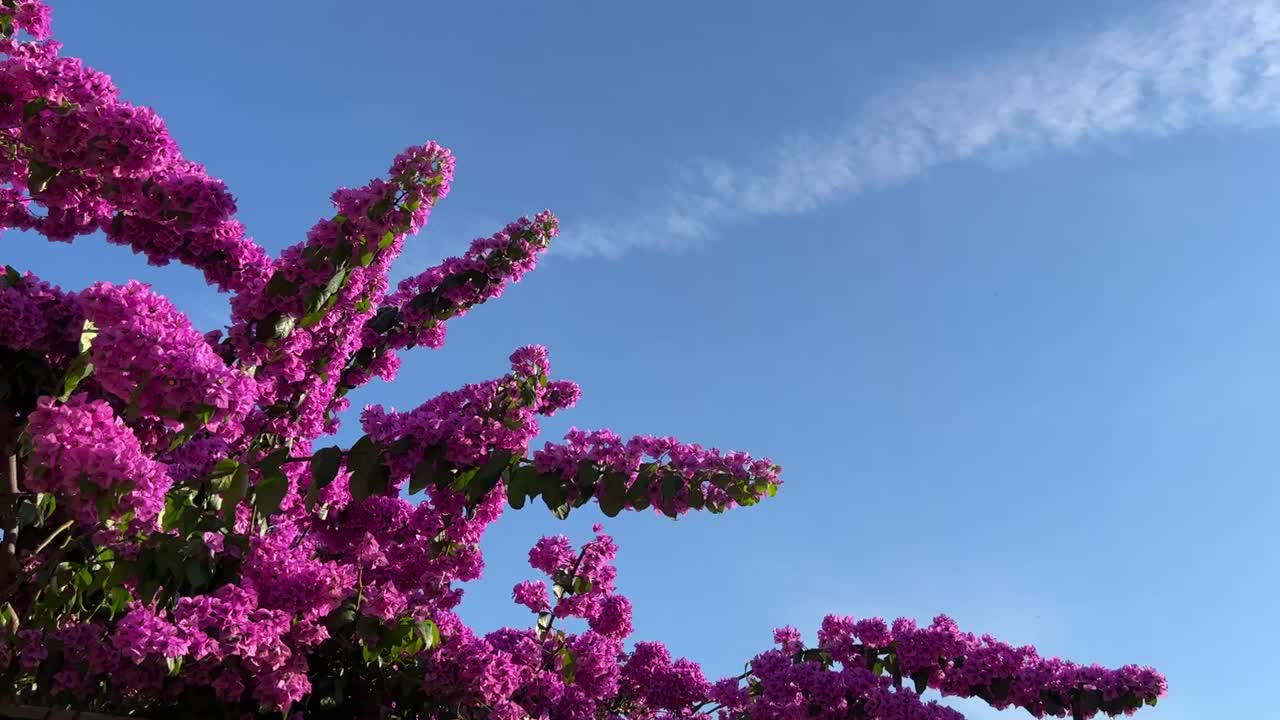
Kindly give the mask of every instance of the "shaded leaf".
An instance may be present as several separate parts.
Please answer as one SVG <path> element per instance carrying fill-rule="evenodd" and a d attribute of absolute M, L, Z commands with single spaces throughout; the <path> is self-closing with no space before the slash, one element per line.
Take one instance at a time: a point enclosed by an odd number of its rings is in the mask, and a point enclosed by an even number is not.
<path fill-rule="evenodd" d="M 261 516 L 268 517 L 277 512 L 288 490 L 288 480 L 284 472 L 278 466 L 262 468 L 259 480 L 255 486 L 253 506 Z"/>
<path fill-rule="evenodd" d="M 626 505 L 627 493 L 626 476 L 619 472 L 613 471 L 604 475 L 599 501 L 602 512 L 609 517 L 616 517 Z"/>
<path fill-rule="evenodd" d="M 311 459 L 311 473 L 313 486 L 322 489 L 332 482 L 340 469 L 343 457 L 342 450 L 336 446 L 329 446 L 314 452 Z"/>
<path fill-rule="evenodd" d="M 503 472 L 509 465 L 513 457 L 510 452 L 498 450 L 492 453 L 488 461 L 479 468 L 467 487 L 469 501 L 475 503 L 481 499 L 496 486 L 501 477 Z"/>
<path fill-rule="evenodd" d="M 917 694 L 923 694 L 928 686 L 928 681 L 930 677 L 930 672 L 928 668 L 922 669 L 911 675 Z"/>
<path fill-rule="evenodd" d="M 227 523 L 230 524 L 234 522 L 236 506 L 246 497 L 248 490 L 248 467 L 238 465 L 227 488 L 222 494 L 222 510 Z"/>
<path fill-rule="evenodd" d="M 449 474 L 447 469 L 441 467 L 433 453 L 426 453 L 415 467 L 409 483 L 409 492 L 412 494 L 420 492 L 433 484 L 437 485 L 442 484 Z"/>
<path fill-rule="evenodd" d="M 661 493 L 662 505 L 661 510 L 669 517 L 674 519 L 679 516 L 675 509 L 675 499 L 679 491 L 684 486 L 684 478 L 677 472 L 670 470 L 663 473 L 661 480 Z"/>
<path fill-rule="evenodd" d="M 537 495 L 536 484 L 537 472 L 535 467 L 531 464 L 527 464 L 516 467 L 509 472 L 507 478 L 507 488 L 508 502 L 513 509 L 522 509 L 527 499 L 532 495 Z"/>

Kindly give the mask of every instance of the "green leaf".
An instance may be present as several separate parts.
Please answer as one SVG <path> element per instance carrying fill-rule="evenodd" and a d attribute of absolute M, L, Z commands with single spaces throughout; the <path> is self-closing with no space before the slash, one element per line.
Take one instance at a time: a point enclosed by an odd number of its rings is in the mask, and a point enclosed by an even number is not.
<path fill-rule="evenodd" d="M 594 495 L 601 471 L 594 461 L 589 459 L 579 461 L 575 477 L 579 492 L 579 497 L 589 498 Z"/>
<path fill-rule="evenodd" d="M 390 210 L 393 200 L 391 197 L 385 197 L 369 206 L 368 215 L 369 219 L 378 222 Z"/>
<path fill-rule="evenodd" d="M 605 474 L 599 501 L 602 512 L 608 517 L 616 517 L 625 506 L 627 493 L 626 476 L 619 472 L 612 471 Z"/>
<path fill-rule="evenodd" d="M 587 577 L 575 576 L 572 583 L 572 588 L 574 593 L 579 595 L 587 593 L 592 589 L 592 583 Z"/>
<path fill-rule="evenodd" d="M 335 273 L 323 287 L 314 288 L 308 295 L 304 309 L 306 313 L 314 312 L 323 307 L 330 297 L 334 295 L 345 283 L 349 271 L 340 264 Z"/>
<path fill-rule="evenodd" d="M 334 634 L 344 633 L 355 621 L 358 614 L 354 605 L 349 601 L 330 613 L 325 620 L 326 627 Z"/>
<path fill-rule="evenodd" d="M 205 588 L 208 584 L 212 577 L 210 570 L 203 559 L 196 557 L 191 557 L 186 561 L 185 566 L 186 577 L 193 589 L 198 590 Z"/>
<path fill-rule="evenodd" d="M 379 249 L 384 249 L 390 246 L 394 242 L 396 235 L 392 232 L 389 231 L 384 233 L 378 245 Z"/>
<path fill-rule="evenodd" d="M 73 360 L 64 377 L 62 391 L 57 399 L 64 402 L 72 395 L 80 383 L 93 372 L 94 367 L 86 355 L 81 354 Z"/>
<path fill-rule="evenodd" d="M 716 473 L 709 478 L 710 483 L 716 487 L 724 490 L 736 482 L 737 478 L 731 474 L 727 473 Z"/>
<path fill-rule="evenodd" d="M 567 517 L 571 509 L 567 502 L 567 490 L 563 484 L 563 480 L 557 473 L 539 474 L 538 481 L 541 488 L 541 497 L 548 508 L 558 518 L 563 520 Z"/>
<path fill-rule="evenodd" d="M 538 639 L 545 639 L 551 627 L 554 616 L 548 612 L 543 612 L 538 615 L 535 627 Z"/>
<path fill-rule="evenodd" d="M 347 454 L 347 463 L 349 469 L 353 469 L 353 467 L 372 463 L 377 461 L 378 457 L 378 448 L 376 444 L 370 436 L 364 435 L 355 442 L 349 450 Z"/>
<path fill-rule="evenodd" d="M 398 321 L 399 309 L 394 306 L 385 306 L 380 308 L 367 325 L 370 329 L 379 334 L 384 334 Z"/>
<path fill-rule="evenodd" d="M 1076 697 L 1072 707 L 1079 710 L 1082 716 L 1089 717 L 1097 713 L 1099 707 L 1103 701 L 1103 695 L 1101 691 L 1097 689 L 1083 689 L 1076 692 Z"/>
<path fill-rule="evenodd" d="M 446 468 L 439 467 L 444 462 L 437 459 L 434 453 L 426 453 L 416 466 L 410 478 L 409 487 L 409 494 L 415 494 L 434 484 L 440 484 L 449 474 Z"/>
<path fill-rule="evenodd" d="M 927 688 L 931 670 L 927 669 L 922 669 L 911 675 L 917 694 L 923 694 Z"/>
<path fill-rule="evenodd" d="M 165 500 L 165 504 L 163 512 L 161 516 L 161 525 L 163 530 L 167 532 L 179 526 L 182 516 L 189 505 L 190 501 L 190 497 L 183 493 L 174 492 L 168 495 Z"/>
<path fill-rule="evenodd" d="M 246 496 L 248 492 L 248 467 L 238 465 L 227 488 L 222 494 L 222 509 L 226 522 L 231 525 L 234 521 L 236 507 Z"/>
<path fill-rule="evenodd" d="M 61 174 L 61 169 L 53 167 L 33 158 L 28 161 L 29 168 L 28 185 L 29 191 L 33 194 L 42 193 L 47 188 L 54 178 Z"/>
<path fill-rule="evenodd" d="M 500 479 L 504 470 L 510 465 L 512 458 L 512 453 L 500 450 L 492 453 L 488 461 L 479 469 L 467 488 L 469 501 L 474 503 L 479 501 L 495 487 Z"/>
<path fill-rule="evenodd" d="M 202 404 L 197 406 L 194 412 L 194 420 L 201 425 L 205 425 L 210 422 L 217 411 L 216 407 L 206 404 Z"/>
<path fill-rule="evenodd" d="M 32 500 L 28 498 L 24 498 L 19 502 L 18 509 L 18 517 L 19 527 L 23 529 L 34 526 L 40 514 L 37 504 Z"/>
<path fill-rule="evenodd" d="M 44 110 L 48 103 L 47 98 L 39 97 L 28 102 L 24 105 L 23 114 L 24 121 L 31 119 Z"/>
<path fill-rule="evenodd" d="M 42 522 L 46 522 L 53 514 L 57 507 L 57 503 L 56 496 L 52 493 L 38 493 L 36 502 L 40 517 Z"/>
<path fill-rule="evenodd" d="M 260 478 L 255 486 L 254 493 L 253 506 L 263 518 L 268 517 L 277 512 L 289 488 L 287 476 L 279 467 L 267 467 L 260 470 Z"/>
<path fill-rule="evenodd" d="M 352 446 L 347 455 L 347 467 L 351 471 L 350 490 L 353 499 L 362 500 L 384 491 L 389 483 L 389 469 L 381 462 L 380 447 L 366 434 Z"/>
<path fill-rule="evenodd" d="M 240 466 L 239 460 L 231 459 L 223 459 L 216 463 L 211 474 L 213 478 L 227 477 L 236 473 Z"/>
<path fill-rule="evenodd" d="M 892 678 L 895 687 L 901 687 L 901 683 L 902 677 L 898 658 L 896 652 L 890 652 L 885 659 L 886 668 Z"/>
<path fill-rule="evenodd" d="M 417 629 L 426 649 L 432 649 L 439 646 L 441 637 L 439 629 L 436 623 L 429 619 L 417 622 Z"/>
<path fill-rule="evenodd" d="M 696 480 L 691 482 L 688 489 L 687 500 L 689 506 L 695 510 L 701 510 L 705 503 L 704 494 L 700 484 Z"/>
<path fill-rule="evenodd" d="M 117 614 L 121 612 L 132 599 L 130 592 L 125 588 L 121 586 L 116 586 L 111 588 L 108 594 L 108 607 L 113 617 Z"/>
<path fill-rule="evenodd" d="M 397 457 L 403 455 L 418 445 L 418 441 L 412 436 L 405 436 L 397 440 L 385 448 L 386 455 L 390 457 Z"/>
<path fill-rule="evenodd" d="M 165 577 L 160 578 L 162 583 L 167 579 L 172 579 L 180 582 L 185 576 L 184 562 L 181 556 L 181 548 L 175 543 L 170 542 L 157 548 L 154 557 L 156 567 Z"/>
<path fill-rule="evenodd" d="M 280 270 L 276 270 L 271 277 L 266 287 L 266 296 L 273 297 L 292 294 L 298 290 L 297 286 L 288 278 L 284 272 Z"/>
<path fill-rule="evenodd" d="M 650 463 L 642 467 L 636 479 L 632 484 L 627 493 L 627 499 L 632 508 L 639 510 L 643 510 L 649 507 L 651 503 L 650 493 L 653 475 L 656 467 L 656 463 Z"/>
<path fill-rule="evenodd" d="M 661 481 L 662 512 L 672 519 L 678 518 L 674 502 L 677 494 L 684 485 L 684 479 L 677 471 L 668 470 L 663 473 Z"/>
<path fill-rule="evenodd" d="M 272 325 L 272 331 L 271 338 L 277 340 L 281 340 L 289 336 L 297 323 L 297 319 L 291 315 L 282 315 L 276 319 Z"/>
<path fill-rule="evenodd" d="M 92 321 L 86 319 L 82 327 L 78 345 L 80 353 L 87 353 L 98 333 L 96 326 Z"/>
<path fill-rule="evenodd" d="M 560 659 L 562 676 L 565 683 L 572 683 L 576 675 L 577 663 L 576 655 L 567 647 L 561 647 L 556 656 Z"/>
<path fill-rule="evenodd" d="M 328 310 L 335 304 L 338 297 L 337 293 L 344 287 L 349 276 L 350 270 L 346 268 L 344 264 L 340 264 L 335 273 L 324 287 L 313 288 L 308 294 L 304 306 L 304 315 L 300 322 L 301 327 L 307 328 L 317 324 L 326 314 Z"/>
<path fill-rule="evenodd" d="M 461 492 L 466 490 L 473 479 L 478 475 L 480 467 L 471 467 L 469 468 L 456 470 L 452 476 L 452 480 L 448 485 L 451 489 Z"/>
<path fill-rule="evenodd" d="M 312 484 L 319 489 L 324 488 L 333 481 L 341 466 L 343 455 L 342 450 L 336 446 L 330 446 L 314 452 L 311 459 L 311 468 Z"/>
<path fill-rule="evenodd" d="M 1060 715 L 1066 708 L 1059 693 L 1048 690 L 1042 690 L 1040 697 L 1041 701 L 1046 712 L 1051 715 Z"/>
<path fill-rule="evenodd" d="M 535 488 L 537 474 L 536 467 L 531 464 L 518 466 L 509 472 L 507 478 L 507 491 L 508 501 L 513 509 L 522 509 L 527 499 L 537 492 Z"/>
<path fill-rule="evenodd" d="M 105 493 L 95 496 L 95 506 L 98 511 L 99 517 L 106 517 L 111 516 L 115 506 L 115 501 L 113 497 Z"/>

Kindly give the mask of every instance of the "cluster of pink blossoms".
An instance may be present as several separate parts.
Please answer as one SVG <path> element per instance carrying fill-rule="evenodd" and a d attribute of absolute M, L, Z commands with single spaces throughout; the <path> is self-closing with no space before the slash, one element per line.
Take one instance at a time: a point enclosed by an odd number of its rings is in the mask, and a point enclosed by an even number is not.
<path fill-rule="evenodd" d="M 54 366 L 63 366 L 78 350 L 78 342 L 83 324 L 83 315 L 74 296 L 42 281 L 29 272 L 21 274 L 9 266 L 4 266 L 5 276 L 0 279 L 0 346 L 14 350 L 33 351 L 46 355 Z"/>
<path fill-rule="evenodd" d="M 135 281 L 119 287 L 100 282 L 78 294 L 85 317 L 95 324 L 97 333 L 89 348 L 95 380 L 107 391 L 145 415 L 179 420 L 189 412 L 203 413 L 206 432 L 237 438 L 243 431 L 240 424 L 255 404 L 257 384 L 246 373 L 228 366 L 180 311 L 168 299 L 151 292 L 149 287 Z"/>
<path fill-rule="evenodd" d="M 100 499 L 107 509 L 117 508 L 116 518 L 124 512 L 132 512 L 141 523 L 149 523 L 155 520 L 164 504 L 164 495 L 170 484 L 164 466 L 145 454 L 139 440 L 104 400 L 89 400 L 84 394 L 75 394 L 62 404 L 45 397 L 27 420 L 26 430 L 32 443 L 31 470 L 26 482 L 27 490 L 52 494 L 67 504 L 77 521 L 91 525 L 110 518 L 100 516 Z"/>
<path fill-rule="evenodd" d="M 97 231 L 162 265 L 175 259 L 203 271 L 208 283 L 232 294 L 229 332 L 201 333 L 168 301 L 137 282 L 64 292 L 5 265 L 0 290 L 0 436 L 20 491 L 0 494 L 0 516 L 17 552 L 0 562 L 0 701 L 118 712 L 143 717 L 440 720 L 666 720 L 951 720 L 959 714 L 919 696 L 927 689 L 1058 717 L 1130 712 L 1165 695 L 1165 679 L 1149 668 L 1081 666 L 959 631 L 948 618 L 921 629 L 910 621 L 827 617 L 812 649 L 790 627 L 775 631 L 778 647 L 756 656 L 745 674 L 712 683 L 690 659 L 673 659 L 661 642 L 628 643 L 633 627 L 631 601 L 616 591 L 615 542 L 597 525 L 595 538 L 576 549 L 566 536 L 545 536 L 529 552 L 529 564 L 546 577 L 516 584 L 512 599 L 532 612 L 530 626 L 476 634 L 456 614 L 467 583 L 483 576 L 483 533 L 505 510 L 539 497 L 559 517 L 594 500 L 605 515 L 653 507 L 668 515 L 751 505 L 777 492 L 781 469 L 770 461 L 659 437 L 576 430 L 530 454 L 540 418 L 574 406 L 582 391 L 570 380 L 552 380 L 546 348 L 530 345 L 512 353 L 508 374 L 443 393 L 404 413 L 366 407 L 361 418 L 366 435 L 349 447 L 312 448 L 316 436 L 334 429 L 348 392 L 375 377 L 393 378 L 399 350 L 442 345 L 445 322 L 497 297 L 534 267 L 559 227 L 550 212 L 523 219 L 388 291 L 390 265 L 451 187 L 454 156 L 434 142 L 398 154 L 385 178 L 333 193 L 334 213 L 274 260 L 245 234 L 226 186 L 183 157 L 156 113 L 123 101 L 108 77 L 60 54 L 49 34 L 49 8 L 36 0 L 0 0 L 0 228 L 33 231 L 60 242 Z"/>
<path fill-rule="evenodd" d="M 1152 669 L 1132 665 L 1110 670 L 1099 665 L 1087 666 L 1041 657 L 1032 646 L 1013 647 L 988 635 L 979 636 L 961 632 L 948 616 L 938 616 L 930 626 L 921 628 L 908 619 L 897 619 L 891 626 L 878 618 L 858 620 L 848 616 L 826 616 L 818 633 L 819 645 L 832 660 L 846 665 L 864 664 L 878 653 L 892 651 L 900 674 L 917 679 L 919 686 L 937 689 L 945 695 L 982 698 L 998 709 L 1015 706 L 1039 715 L 1073 705 L 1072 693 L 1096 693 L 1096 703 L 1106 710 L 1125 711 L 1124 702 L 1140 706 L 1142 698 L 1157 697 L 1165 692 L 1165 679 Z"/>
<path fill-rule="evenodd" d="M 359 348 L 362 336 L 351 329 L 362 327 L 373 315 L 387 289 L 387 271 L 403 247 L 404 239 L 422 228 L 436 202 L 448 194 L 455 163 L 449 151 L 433 143 L 403 151 L 392 163 L 389 180 L 375 180 L 360 188 L 336 190 L 331 199 L 337 214 L 318 222 L 310 231 L 305 242 L 289 247 L 274 264 L 269 282 L 236 295 L 232 301 L 233 320 L 229 340 L 234 356 L 243 364 L 255 367 L 263 409 L 255 424 L 262 430 L 311 438 L 337 427 L 328 411 L 346 409 L 345 400 L 334 401 L 341 374 L 352 354 Z"/>
<path fill-rule="evenodd" d="M 476 239 L 463 257 L 451 257 L 416 276 L 403 280 L 364 327 L 359 350 L 352 355 L 342 375 L 340 394 L 369 382 L 374 376 L 391 381 L 399 368 L 399 358 L 395 351 L 420 346 L 439 349 L 445 342 L 446 320 L 464 315 L 474 306 L 499 297 L 509 283 L 518 282 L 523 275 L 535 267 L 539 256 L 558 232 L 558 221 L 548 210 L 531 220 L 523 216 L 492 237 Z"/>
<path fill-rule="evenodd" d="M 203 167 L 184 159 L 162 121 L 153 111 L 124 102 L 108 76 L 83 66 L 80 60 L 59 55 L 60 44 L 48 39 L 21 43 L 11 32 L 0 44 L 0 119 L 0 147 L 0 181 L 9 185 L 0 196 L 0 214 L 6 226 L 39 232 L 50 239 L 65 241 L 102 229 L 110 242 L 132 247 L 160 266 L 175 259 L 202 270 L 209 282 L 227 290 L 242 290 L 265 282 L 269 261 L 264 249 L 245 236 L 243 226 L 233 219 L 236 205 L 222 182 L 208 176 Z M 39 38 L 48 37 L 48 9 L 42 4 L 25 1 L 8 6 L 5 24 Z M 29 210 L 33 201 L 44 209 L 39 215 Z"/>
<path fill-rule="evenodd" d="M 577 551 L 563 535 L 543 538 L 530 553 L 530 564 L 555 581 L 555 606 L 549 602 L 545 581 L 529 581 L 516 586 L 514 597 L 539 615 L 535 628 L 520 630 L 507 628 L 478 637 L 451 619 L 441 630 L 455 635 L 458 644 L 447 644 L 431 657 L 424 671 L 428 694 L 439 703 L 489 707 L 492 717 L 513 720 L 530 717 L 568 718 L 690 716 L 698 703 L 706 700 L 711 687 L 696 663 L 682 659 L 673 661 L 661 643 L 638 642 L 629 653 L 623 643 L 631 635 L 631 604 L 614 590 L 616 545 L 597 528 L 597 537 Z M 577 618 L 587 621 L 586 631 L 569 634 L 553 627 L 556 619 Z"/>
<path fill-rule="evenodd" d="M 569 482 L 570 496 L 585 494 L 605 502 L 611 484 L 617 484 L 624 508 L 643 509 L 651 505 L 658 511 L 674 515 L 705 507 L 717 512 L 743 504 L 752 504 L 776 492 L 780 469 L 767 458 L 755 459 L 744 452 L 722 452 L 718 449 L 683 443 L 672 437 L 638 436 L 625 440 L 610 430 L 586 431 L 570 429 L 563 443 L 548 443 L 532 455 L 533 464 L 540 473 L 558 474 L 568 482 L 580 477 L 584 461 L 600 468 L 586 484 Z"/>
<path fill-rule="evenodd" d="M 387 305 L 398 310 L 396 325 L 381 342 L 374 328 L 366 328 L 365 346 L 384 344 L 395 350 L 420 346 L 439 348 L 444 342 L 444 320 L 464 315 L 471 307 L 501 296 L 508 284 L 518 282 L 523 275 L 535 268 L 538 258 L 558 232 L 558 220 L 547 210 L 531 219 L 522 217 L 491 237 L 476 239 L 462 257 L 452 257 L 418 275 L 401 281 L 395 292 L 388 296 Z"/>
<path fill-rule="evenodd" d="M 396 457 L 391 464 L 392 476 L 402 481 L 409 477 L 428 452 L 438 448 L 445 461 L 459 467 L 483 465 L 494 452 L 522 453 L 539 431 L 537 415 L 550 415 L 576 402 L 579 392 L 575 383 L 564 381 L 554 384 L 547 381 L 550 370 L 546 349 L 540 346 L 529 346 L 516 351 L 511 355 L 512 372 L 499 379 L 467 385 L 456 391 L 443 393 L 406 413 L 388 413 L 380 406 L 369 406 L 362 413 L 363 427 L 370 436 L 387 444 L 407 439 L 415 450 Z"/>

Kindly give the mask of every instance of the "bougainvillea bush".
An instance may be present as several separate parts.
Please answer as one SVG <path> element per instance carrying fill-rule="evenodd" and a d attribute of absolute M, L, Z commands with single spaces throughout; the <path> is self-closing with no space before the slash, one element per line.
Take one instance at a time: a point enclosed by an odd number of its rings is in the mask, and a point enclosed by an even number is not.
<path fill-rule="evenodd" d="M 778 491 L 780 468 L 772 461 L 654 436 L 623 438 L 607 430 L 579 431 L 530 451 L 541 419 L 574 406 L 579 386 L 554 376 L 544 347 L 517 348 L 503 376 L 441 394 L 405 413 L 367 406 L 357 418 L 365 434 L 348 448 L 318 440 L 336 430 L 352 388 L 396 375 L 401 350 L 442 347 L 447 322 L 500 294 L 531 269 L 558 231 L 552 213 L 519 219 L 455 257 L 389 288 L 388 267 L 450 189 L 455 158 L 435 143 L 409 148 L 393 159 L 385 176 L 332 194 L 333 214 L 317 222 L 299 243 L 273 258 L 246 235 L 227 187 L 181 153 L 154 112 L 121 100 L 109 77 L 65 55 L 50 37 L 49 9 L 35 0 L 0 0 L 0 223 L 59 242 L 98 232 L 161 265 L 175 260 L 197 269 L 231 300 L 227 331 L 202 333 L 169 301 L 138 282 L 61 290 L 8 262 L 0 275 L 0 438 L 7 464 L 0 580 L 0 702 L 170 718 L 550 718 L 558 720 L 710 716 L 756 720 L 958 718 L 958 712 L 920 697 L 927 689 L 1060 718 L 1130 713 L 1164 695 L 1166 681 L 1151 668 L 1077 665 L 962 631 L 944 616 L 923 627 L 908 620 L 828 616 L 809 643 L 788 627 L 737 676 L 716 680 L 656 642 L 631 642 L 631 602 L 615 590 L 615 544 L 602 530 L 577 547 L 562 535 L 544 537 L 528 553 L 531 578 L 513 588 L 513 600 L 529 609 L 529 626 L 476 634 L 455 615 L 464 584 L 482 575 L 481 535 L 505 509 L 544 505 L 559 519 L 585 506 L 606 517 L 645 509 L 671 517 L 755 505 Z"/>

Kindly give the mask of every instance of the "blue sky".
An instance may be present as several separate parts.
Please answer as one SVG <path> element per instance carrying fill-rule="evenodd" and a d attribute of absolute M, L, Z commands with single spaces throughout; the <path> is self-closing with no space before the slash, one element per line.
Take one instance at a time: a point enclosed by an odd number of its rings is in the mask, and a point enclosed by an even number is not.
<path fill-rule="evenodd" d="M 581 406 L 545 426 L 551 436 L 573 425 L 662 434 L 771 456 L 786 468 L 780 496 L 752 510 L 672 521 L 646 513 L 607 522 L 622 546 L 620 586 L 636 601 L 637 638 L 661 639 L 718 675 L 734 672 L 784 623 L 812 633 L 825 612 L 928 617 L 946 611 L 966 628 L 1084 662 L 1154 664 L 1170 677 L 1171 697 L 1143 718 L 1258 717 L 1280 635 L 1275 628 L 1280 408 L 1279 257 L 1274 159 L 1280 149 L 1280 2 L 1258 0 L 1143 3 L 812 3 L 379 2 L 116 2 L 56 1 L 54 31 L 71 53 L 112 74 L 129 99 L 158 108 L 187 154 L 229 182 L 252 234 L 273 252 L 295 242 L 327 209 L 330 190 L 378 176 L 402 147 L 435 138 L 460 158 L 454 189 L 396 269 L 407 276 L 522 213 L 552 207 L 566 230 L 552 258 L 502 299 L 451 325 L 445 350 L 409 354 L 397 383 L 366 388 L 353 401 L 408 408 L 439 391 L 502 373 L 509 350 L 532 341 L 549 346 L 555 373 L 583 384 Z M 206 329 L 223 322 L 226 304 L 185 267 L 157 268 L 92 238 L 57 246 L 10 234 L 4 259 L 74 289 L 97 279 L 145 279 L 171 295 Z M 463 614 L 483 629 L 526 619 L 508 599 L 529 545 L 545 531 L 586 538 L 596 513 L 584 511 L 562 524 L 537 508 L 507 515 L 488 534 L 488 576 L 469 593 Z M 963 705 L 977 719 L 1016 716 Z"/>

